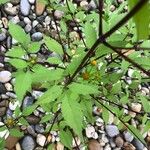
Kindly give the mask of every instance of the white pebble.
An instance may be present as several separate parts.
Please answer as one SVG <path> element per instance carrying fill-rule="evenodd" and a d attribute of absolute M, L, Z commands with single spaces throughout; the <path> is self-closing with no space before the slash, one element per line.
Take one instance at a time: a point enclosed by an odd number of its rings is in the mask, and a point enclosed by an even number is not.
<path fill-rule="evenodd" d="M 40 146 L 44 146 L 46 139 L 46 137 L 44 135 L 40 134 L 38 134 L 36 140 L 36 141 Z"/>
<path fill-rule="evenodd" d="M 16 106 L 20 106 L 20 105 L 19 101 L 17 101 L 13 102 L 15 101 L 11 102 L 10 101 L 9 106 L 10 110 L 14 110 L 18 107 Z"/>
<path fill-rule="evenodd" d="M 11 76 L 12 76 L 11 72 L 7 71 L 1 71 L 0 74 L 0 82 L 5 83 L 11 80 Z"/>
<path fill-rule="evenodd" d="M 8 92 L 9 91 L 13 91 L 13 88 L 11 84 L 10 83 L 6 83 L 5 86 Z"/>

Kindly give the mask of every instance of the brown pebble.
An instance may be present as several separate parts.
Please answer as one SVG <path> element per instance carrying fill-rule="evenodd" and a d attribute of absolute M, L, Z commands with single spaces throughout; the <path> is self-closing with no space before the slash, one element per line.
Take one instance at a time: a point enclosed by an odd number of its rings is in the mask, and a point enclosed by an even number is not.
<path fill-rule="evenodd" d="M 36 2 L 36 9 L 35 7 L 36 11 L 36 15 L 38 16 L 42 15 L 45 9 L 46 5 L 38 0 Z"/>
<path fill-rule="evenodd" d="M 8 148 L 10 150 L 15 147 L 15 146 L 18 142 L 20 138 L 12 136 L 8 136 L 8 138 L 6 140 L 6 148 Z"/>
<path fill-rule="evenodd" d="M 136 149 L 131 143 L 125 142 L 124 145 L 124 150 L 136 150 Z"/>
<path fill-rule="evenodd" d="M 0 107 L 0 117 L 4 116 L 6 112 L 6 107 Z"/>
<path fill-rule="evenodd" d="M 115 142 L 117 146 L 117 147 L 121 148 L 123 146 L 124 142 L 123 138 L 119 136 L 117 138 L 116 136 Z"/>
<path fill-rule="evenodd" d="M 8 100 L 4 100 L 0 102 L 0 107 L 8 107 L 8 103 L 9 105 Z"/>
<path fill-rule="evenodd" d="M 88 143 L 88 150 L 103 150 L 103 148 L 97 140 L 92 139 L 92 141 L 91 139 Z"/>
<path fill-rule="evenodd" d="M 62 143 L 58 142 L 56 146 L 56 150 L 64 150 L 64 145 Z"/>
<path fill-rule="evenodd" d="M 40 118 L 36 116 L 32 115 L 31 115 L 27 117 L 26 116 L 26 120 L 29 121 L 27 122 L 34 125 L 39 123 L 40 122 Z"/>

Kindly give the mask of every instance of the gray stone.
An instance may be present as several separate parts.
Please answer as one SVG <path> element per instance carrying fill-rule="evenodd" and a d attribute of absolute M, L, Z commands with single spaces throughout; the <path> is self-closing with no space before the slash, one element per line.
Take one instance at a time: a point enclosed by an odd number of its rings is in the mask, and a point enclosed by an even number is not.
<path fill-rule="evenodd" d="M 44 128 L 42 124 L 40 125 L 41 124 L 37 124 L 36 126 L 35 124 L 35 129 L 37 133 L 44 133 Z"/>
<path fill-rule="evenodd" d="M 35 133 L 34 126 L 32 125 L 30 126 L 28 126 L 27 129 L 28 133 L 33 136 L 36 137 L 37 134 Z"/>
<path fill-rule="evenodd" d="M 24 29 L 25 31 L 25 32 L 29 33 L 32 29 L 32 26 L 29 24 L 27 24 Z"/>
<path fill-rule="evenodd" d="M 48 25 L 50 24 L 51 20 L 52 19 L 48 16 L 46 16 L 45 20 L 45 24 Z"/>
<path fill-rule="evenodd" d="M 34 150 L 35 146 L 35 142 L 33 138 L 31 138 L 33 137 L 28 135 L 24 137 L 22 141 L 21 146 L 23 150 Z"/>
<path fill-rule="evenodd" d="M 35 99 L 36 99 L 43 95 L 43 92 L 39 91 L 37 91 L 33 90 L 32 95 Z"/>
<path fill-rule="evenodd" d="M 29 1 L 27 0 L 21 0 L 20 3 L 20 8 L 21 12 L 24 16 L 28 16 L 30 11 L 31 6 L 30 5 Z"/>
<path fill-rule="evenodd" d="M 6 38 L 7 37 L 5 33 L 0 33 L 0 42 L 4 41 Z"/>
<path fill-rule="evenodd" d="M 40 23 L 36 20 L 34 20 L 32 23 L 32 27 L 34 28 Z"/>
<path fill-rule="evenodd" d="M 38 41 L 42 40 L 43 36 L 44 35 L 40 32 L 35 32 L 37 33 L 32 34 L 32 40 L 34 41 Z"/>
<path fill-rule="evenodd" d="M 106 125 L 106 127 L 105 128 L 107 133 L 109 137 L 114 137 L 119 134 L 119 130 L 118 130 L 117 126 L 113 125 Z"/>
<path fill-rule="evenodd" d="M 6 107 L 0 107 L 0 117 L 4 116 L 6 112 Z"/>
<path fill-rule="evenodd" d="M 11 72 L 7 71 L 1 71 L 0 74 L 0 81 L 1 83 L 5 83 L 11 80 Z"/>
<path fill-rule="evenodd" d="M 5 94 L 11 98 L 16 99 L 17 98 L 16 94 L 15 94 L 11 92 L 8 92 Z"/>
<path fill-rule="evenodd" d="M 27 17 L 24 17 L 24 23 L 27 24 L 31 24 L 31 20 Z"/>
<path fill-rule="evenodd" d="M 126 131 L 123 132 L 124 137 L 127 142 L 131 142 L 132 141 L 134 137 L 133 136 L 130 132 Z"/>
<path fill-rule="evenodd" d="M 89 3 L 89 9 L 93 10 L 97 8 L 97 6 L 94 0 L 90 0 L 92 1 Z"/>
<path fill-rule="evenodd" d="M 132 143 L 136 148 L 136 150 L 143 150 L 144 148 L 144 146 L 139 140 L 135 139 L 132 141 Z"/>
<path fill-rule="evenodd" d="M 6 114 L 9 119 L 10 116 L 10 119 L 13 115 L 12 109 L 11 111 L 8 107 Z"/>
<path fill-rule="evenodd" d="M 23 109 L 24 109 L 33 104 L 34 98 L 32 97 L 26 96 L 28 97 L 25 97 L 24 101 L 23 99 L 23 106 L 22 104 Z"/>
<path fill-rule="evenodd" d="M 5 87 L 1 82 L 0 84 L 0 94 L 5 94 L 7 91 Z"/>
<path fill-rule="evenodd" d="M 10 21 L 15 24 L 16 24 L 20 22 L 20 18 L 17 16 L 15 16 L 10 19 Z"/>
<path fill-rule="evenodd" d="M 10 49 L 12 45 L 12 38 L 9 36 L 7 39 L 6 44 L 8 49 Z"/>

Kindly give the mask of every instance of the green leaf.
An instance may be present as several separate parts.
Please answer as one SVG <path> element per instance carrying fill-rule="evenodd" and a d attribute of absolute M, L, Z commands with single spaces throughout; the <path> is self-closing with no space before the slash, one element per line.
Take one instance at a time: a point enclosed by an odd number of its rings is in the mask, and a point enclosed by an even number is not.
<path fill-rule="evenodd" d="M 0 5 L 3 4 L 4 4 L 10 0 L 0 0 Z"/>
<path fill-rule="evenodd" d="M 112 91 L 111 89 L 111 94 L 116 94 L 121 91 L 121 82 L 116 82 L 118 83 L 113 84 Z"/>
<path fill-rule="evenodd" d="M 70 131 L 68 130 L 66 131 L 60 130 L 59 136 L 60 134 L 60 140 L 64 145 L 65 146 L 70 149 L 71 149 L 72 141 L 72 135 Z"/>
<path fill-rule="evenodd" d="M 26 72 L 20 71 L 16 73 L 16 78 L 15 82 L 14 89 L 16 93 L 18 100 L 22 101 L 23 98 L 27 91 L 29 91 L 31 88 L 32 79 L 31 81 L 31 75 L 29 71 L 25 73 Z"/>
<path fill-rule="evenodd" d="M 22 69 L 27 67 L 28 65 L 26 61 L 19 59 L 10 59 L 8 62 L 16 68 L 18 69 Z"/>
<path fill-rule="evenodd" d="M 0 148 L 3 149 L 5 148 L 5 139 L 0 137 Z"/>
<path fill-rule="evenodd" d="M 28 116 L 35 111 L 35 110 L 37 106 L 38 105 L 31 105 L 33 106 L 29 106 L 23 110 L 22 115 L 24 116 Z"/>
<path fill-rule="evenodd" d="M 53 115 L 51 114 L 46 114 L 45 116 L 44 114 L 44 118 L 43 116 L 41 120 L 40 123 L 44 123 L 50 121 Z"/>
<path fill-rule="evenodd" d="M 139 40 L 142 39 L 148 39 L 148 37 L 150 33 L 150 27 L 149 29 L 150 21 L 150 14 L 149 16 L 150 8 L 150 4 L 148 0 L 145 5 L 133 16 L 133 21 L 135 22 L 136 26 L 137 35 Z M 137 0 L 128 0 L 129 8 L 132 9 L 139 1 Z"/>
<path fill-rule="evenodd" d="M 45 36 L 44 39 L 44 41 L 49 50 L 55 52 L 59 54 L 63 54 L 63 50 L 61 45 L 55 40 L 49 37 Z"/>
<path fill-rule="evenodd" d="M 141 133 L 139 132 L 139 130 L 133 126 L 131 125 L 128 125 L 128 127 L 130 130 L 128 131 L 132 134 L 134 133 L 135 138 L 136 138 L 141 141 L 142 143 L 146 145 L 146 143 Z M 133 131 L 131 132 L 131 131 Z M 132 132 L 134 132 L 132 133 Z"/>
<path fill-rule="evenodd" d="M 150 103 L 147 99 L 146 97 L 142 96 L 140 96 L 141 101 L 145 112 L 149 113 L 150 111 L 149 107 L 150 109 Z"/>
<path fill-rule="evenodd" d="M 77 49 L 78 53 L 73 57 L 71 62 L 67 67 L 66 72 L 70 74 L 71 76 L 77 68 L 81 62 L 86 53 L 82 50 Z"/>
<path fill-rule="evenodd" d="M 11 23 L 9 23 L 9 31 L 13 38 L 23 45 L 25 47 L 27 47 L 28 43 L 29 45 L 30 40 L 30 36 L 26 34 L 22 28 L 18 25 Z"/>
<path fill-rule="evenodd" d="M 27 120 L 23 118 L 25 117 L 21 117 L 19 120 L 19 124 L 20 122 L 23 126 L 24 125 L 28 126 L 30 124 L 26 121 Z"/>
<path fill-rule="evenodd" d="M 99 93 L 98 88 L 98 86 L 89 84 L 76 83 L 72 83 L 72 84 L 68 86 L 71 91 L 75 93 L 84 95 L 93 94 Z"/>
<path fill-rule="evenodd" d="M 28 48 L 28 52 L 31 53 L 36 53 L 40 50 L 41 44 L 38 42 L 32 42 L 29 46 Z"/>
<path fill-rule="evenodd" d="M 102 44 L 98 46 L 96 50 L 96 56 L 100 57 L 101 56 L 112 53 L 112 50 L 111 49 L 107 47 Z"/>
<path fill-rule="evenodd" d="M 102 115 L 103 121 L 104 119 L 105 124 L 107 124 L 109 120 L 109 111 L 103 107 Z"/>
<path fill-rule="evenodd" d="M 86 43 L 89 48 L 93 47 L 92 46 L 95 42 L 97 38 L 96 32 L 94 28 L 91 23 L 87 22 L 85 25 L 85 27 L 84 31 L 85 35 Z"/>
<path fill-rule="evenodd" d="M 61 59 L 57 57 L 51 57 L 47 59 L 47 63 L 48 62 L 52 64 L 58 64 L 62 63 Z"/>
<path fill-rule="evenodd" d="M 93 123 L 94 119 L 92 113 L 93 109 L 92 105 L 93 107 L 92 101 L 89 99 L 82 99 L 82 101 L 80 102 L 82 110 L 84 114 L 84 116 L 86 116 L 89 122 L 92 123 Z"/>
<path fill-rule="evenodd" d="M 79 104 L 75 98 L 74 96 L 68 96 L 67 98 L 66 94 L 62 100 L 62 114 L 64 118 L 65 119 L 67 124 L 72 128 L 77 135 L 81 136 L 82 134 L 82 127 L 83 115 Z"/>
<path fill-rule="evenodd" d="M 49 90 L 48 88 L 48 91 L 47 91 L 39 98 L 37 103 L 39 104 L 43 104 L 52 102 L 53 101 L 61 95 L 62 91 L 62 87 L 57 85 L 52 86 Z"/>
<path fill-rule="evenodd" d="M 33 68 L 34 73 L 32 75 L 32 82 L 35 83 L 42 83 L 46 81 L 53 81 L 61 79 L 63 76 L 63 72 L 65 71 L 61 69 L 51 70 L 47 69 L 47 68 L 40 65 L 35 65 Z"/>
<path fill-rule="evenodd" d="M 24 136 L 23 132 L 20 132 L 19 129 L 10 129 L 9 131 L 11 136 L 18 137 L 23 137 Z"/>
<path fill-rule="evenodd" d="M 9 51 L 4 55 L 8 56 L 13 57 L 18 57 L 19 58 L 27 54 L 26 53 L 20 46 L 15 46 L 11 49 L 9 49 Z"/>

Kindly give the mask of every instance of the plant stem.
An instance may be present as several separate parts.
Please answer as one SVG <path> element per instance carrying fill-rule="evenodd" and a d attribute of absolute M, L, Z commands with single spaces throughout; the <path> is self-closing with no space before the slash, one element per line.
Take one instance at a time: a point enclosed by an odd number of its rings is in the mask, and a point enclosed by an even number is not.
<path fill-rule="evenodd" d="M 49 134 L 51 131 L 55 123 L 57 118 L 61 111 L 61 109 L 59 109 L 55 114 L 54 118 L 49 130 L 47 135 L 46 138 L 45 143 L 44 141 L 44 146 L 45 146 L 48 139 Z"/>
<path fill-rule="evenodd" d="M 150 76 L 150 72 L 146 70 L 138 64 L 128 57 L 126 56 L 122 53 L 106 42 L 104 42 L 104 45 L 108 47 L 109 48 L 110 48 L 120 56 L 130 63 L 135 67 L 142 71 L 144 73 L 148 76 Z"/>
<path fill-rule="evenodd" d="M 99 0 L 99 37 L 102 36 L 103 32 L 103 25 L 102 21 L 103 9 L 103 0 Z"/>

